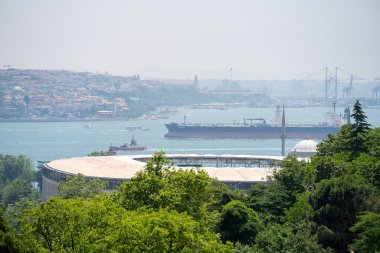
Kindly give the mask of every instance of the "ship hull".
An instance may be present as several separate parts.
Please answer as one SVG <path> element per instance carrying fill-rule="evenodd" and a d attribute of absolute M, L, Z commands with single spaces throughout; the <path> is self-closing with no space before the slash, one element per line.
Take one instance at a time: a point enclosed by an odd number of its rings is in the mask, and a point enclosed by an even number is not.
<path fill-rule="evenodd" d="M 184 126 L 173 123 L 171 124 L 166 124 L 168 132 L 164 137 L 171 138 L 191 138 L 214 139 L 277 139 L 281 137 L 282 129 L 280 126 L 244 126 L 240 127 L 230 126 Z M 285 128 L 285 135 L 287 139 L 325 139 L 330 134 L 336 134 L 340 129 L 339 127 L 327 126 L 293 126 Z"/>

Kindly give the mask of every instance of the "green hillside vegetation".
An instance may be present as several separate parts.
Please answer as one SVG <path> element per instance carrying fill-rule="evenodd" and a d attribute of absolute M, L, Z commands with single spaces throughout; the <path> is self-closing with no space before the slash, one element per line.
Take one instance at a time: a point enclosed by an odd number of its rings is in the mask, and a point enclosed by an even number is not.
<path fill-rule="evenodd" d="M 211 178 L 201 168 L 173 169 L 163 152 L 156 153 L 146 165 L 145 169 L 110 194 L 101 191 L 105 186 L 102 181 L 86 179 L 83 175 L 74 176 L 59 185 L 59 194 L 43 202 L 39 201 L 31 182 L 38 181 L 31 168 L 30 161 L 24 157 L 0 156 L 1 197 L 4 208 L 0 213 L 0 252 L 7 252 L 232 252 L 236 253 L 265 252 L 380 252 L 380 128 L 371 129 L 357 100 L 353 110 L 353 124 L 344 126 L 338 134 L 330 136 L 318 146 L 318 153 L 308 162 L 300 161 L 289 155 L 282 164 L 282 169 L 277 170 L 267 183 L 256 184 L 247 192 L 231 191 L 223 184 Z"/>

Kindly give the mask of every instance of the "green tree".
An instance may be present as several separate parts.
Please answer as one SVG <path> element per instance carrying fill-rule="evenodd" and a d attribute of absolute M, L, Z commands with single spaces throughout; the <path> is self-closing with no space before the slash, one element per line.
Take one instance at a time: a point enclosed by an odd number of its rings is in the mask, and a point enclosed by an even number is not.
<path fill-rule="evenodd" d="M 328 155 L 321 155 L 319 154 L 312 157 L 311 161 L 308 165 L 308 170 L 314 174 L 313 178 L 313 182 L 314 186 L 319 182 L 324 179 L 329 179 L 333 177 L 337 177 L 342 176 L 348 173 L 349 169 L 350 159 L 350 152 L 341 152 Z"/>
<path fill-rule="evenodd" d="M 97 194 L 101 193 L 103 189 L 107 188 L 107 182 L 99 179 L 89 179 L 81 174 L 76 175 L 78 176 L 73 176 L 69 177 L 67 181 L 62 181 L 58 186 L 58 196 L 65 199 L 78 197 L 89 198 Z"/>
<path fill-rule="evenodd" d="M 312 207 L 309 203 L 309 197 L 310 193 L 302 193 L 304 194 L 299 194 L 297 197 L 297 202 L 294 203 L 289 209 L 285 210 L 285 214 L 284 219 L 287 223 L 294 224 L 298 224 L 306 222 L 310 222 L 312 220 L 314 213 L 314 211 Z"/>
<path fill-rule="evenodd" d="M 115 227 L 111 227 L 109 240 L 114 252 L 206 252 L 231 252 L 232 247 L 230 244 L 224 245 L 220 240 L 216 234 L 202 228 L 198 222 L 191 219 L 192 218 L 184 213 L 179 213 L 173 210 L 160 209 L 154 212 L 141 210 L 128 212 L 121 220 L 115 221 Z"/>
<path fill-rule="evenodd" d="M 358 175 L 347 175 L 345 176 L 322 180 L 317 186 L 316 190 L 311 194 L 310 199 L 311 204 L 315 212 L 314 220 L 322 227 L 319 230 L 319 239 L 326 247 L 329 246 L 337 251 L 342 252 L 347 251 L 348 244 L 352 243 L 353 235 L 348 229 L 356 223 L 356 217 L 361 211 L 365 211 L 369 208 L 367 199 L 376 193 L 373 187 L 366 182 L 364 178 Z"/>
<path fill-rule="evenodd" d="M 365 145 L 367 134 L 370 129 L 370 124 L 367 123 L 366 118 L 367 118 L 363 111 L 360 103 L 358 99 L 356 101 L 353 108 L 353 112 L 351 116 L 354 120 L 354 124 L 352 124 L 351 136 L 351 143 L 352 151 L 355 158 L 359 153 L 368 151 L 366 145 Z"/>
<path fill-rule="evenodd" d="M 360 175 L 367 179 L 367 181 L 380 190 L 380 162 L 378 158 L 364 153 L 359 155 L 356 159 L 351 162 L 350 167 L 350 173 L 355 173 Z M 380 142 L 379 145 L 380 147 Z"/>
<path fill-rule="evenodd" d="M 320 155 L 331 155 L 335 153 L 344 152 L 350 152 L 352 160 L 361 153 L 369 150 L 366 145 L 367 137 L 370 127 L 366 120 L 366 116 L 363 111 L 359 99 L 354 103 L 353 112 L 351 116 L 354 120 L 354 124 L 349 124 L 342 126 L 340 132 L 335 135 L 329 135 L 327 139 L 318 145 L 318 150 Z"/>
<path fill-rule="evenodd" d="M 366 145 L 368 150 L 368 154 L 379 159 L 380 159 L 380 128 L 376 128 L 374 129 L 369 131 L 368 133 Z"/>
<path fill-rule="evenodd" d="M 16 179 L 8 184 L 2 191 L 2 202 L 6 205 L 11 204 L 15 204 L 19 199 L 27 197 L 28 198 L 36 200 L 38 199 L 39 193 L 36 189 L 33 188 L 32 184 L 21 179 Z"/>
<path fill-rule="evenodd" d="M 211 189 L 213 179 L 210 178 L 206 172 L 200 169 L 193 169 L 187 170 L 177 169 L 170 172 L 166 180 L 164 189 L 160 193 L 163 201 L 163 207 L 168 207 L 177 211 L 178 212 L 186 212 L 197 220 L 199 220 L 213 200 Z"/>
<path fill-rule="evenodd" d="M 274 224 L 269 224 L 265 229 L 259 232 L 256 238 L 256 248 L 259 249 L 259 252 L 272 252 L 295 253 L 301 252 L 310 253 L 316 253 L 333 252 L 329 249 L 324 249 L 317 241 L 316 237 L 311 234 L 309 229 L 301 226 L 302 224 L 296 229 L 292 227 L 285 224 L 284 225 Z"/>
<path fill-rule="evenodd" d="M 380 252 L 380 214 L 371 212 L 367 213 L 358 217 L 358 222 L 352 227 L 350 229 L 353 233 L 357 234 L 357 239 L 350 245 L 350 249 L 356 252 L 365 253 Z"/>
<path fill-rule="evenodd" d="M 323 179 L 327 179 L 332 178 L 335 170 L 335 165 L 331 156 L 320 156 L 318 155 L 312 158 L 310 166 L 314 169 L 315 173 L 315 183 L 317 183 L 323 180 Z"/>
<path fill-rule="evenodd" d="M 18 156 L 4 155 L 0 154 L 0 178 L 2 182 L 11 181 L 19 177 L 27 181 L 32 181 L 34 178 L 34 172 L 31 160 L 25 156 L 22 155 Z"/>
<path fill-rule="evenodd" d="M 167 208 L 175 210 L 179 212 L 186 212 L 193 217 L 199 220 L 208 207 L 213 202 L 212 185 L 213 180 L 207 174 L 207 173 L 200 169 L 180 169 L 171 167 L 163 152 L 160 152 L 155 154 L 151 160 L 147 162 L 145 170 L 137 173 L 130 181 L 125 183 L 120 187 L 121 193 L 121 199 L 124 206 L 129 210 L 134 210 L 144 206 L 157 210 L 160 208 Z"/>
<path fill-rule="evenodd" d="M 236 253 L 262 253 L 263 251 L 264 250 L 260 250 L 255 246 L 257 245 L 252 245 L 252 246 L 240 243 L 241 242 L 238 242 L 234 244 L 234 250 L 231 252 Z"/>
<path fill-rule="evenodd" d="M 330 156 L 336 153 L 347 152 L 351 152 L 351 136 L 352 126 L 353 125 L 349 124 L 347 125 L 343 125 L 338 133 L 334 135 L 329 134 L 327 138 L 325 140 L 318 144 L 318 154 L 322 156 Z"/>
<path fill-rule="evenodd" d="M 4 218 L 4 209 L 0 207 L 0 252 L 8 253 L 19 252 L 18 243 L 14 233 Z"/>
<path fill-rule="evenodd" d="M 281 169 L 274 173 L 274 178 L 277 182 L 281 184 L 288 193 L 293 194 L 301 193 L 305 191 L 305 182 L 304 182 L 306 175 L 306 162 L 302 161 L 298 161 L 295 156 L 287 156 L 281 164 Z"/>
<path fill-rule="evenodd" d="M 6 208 L 4 217 L 7 221 L 10 227 L 14 230 L 18 232 L 20 231 L 20 226 L 22 214 L 27 210 L 35 207 L 38 205 L 38 201 L 32 200 L 28 198 L 23 198 L 19 200 L 13 205 L 9 206 Z"/>
<path fill-rule="evenodd" d="M 244 244 L 248 244 L 253 243 L 255 237 L 257 233 L 260 229 L 260 225 L 258 216 L 255 211 L 249 208 L 243 203 L 237 200 L 233 200 L 223 207 L 221 214 L 221 220 L 219 228 L 223 241 L 240 242 Z"/>
<path fill-rule="evenodd" d="M 151 160 L 147 161 L 144 171 L 139 172 L 132 178 L 130 182 L 123 184 L 120 188 L 122 192 L 124 200 L 124 205 L 129 209 L 135 210 L 136 209 L 143 206 L 148 206 L 157 210 L 161 205 L 160 193 L 165 187 L 165 181 L 171 170 L 170 162 L 165 156 L 164 152 L 158 152 L 154 154 Z"/>
<path fill-rule="evenodd" d="M 280 216 L 284 216 L 284 209 L 288 208 L 294 203 L 293 197 L 288 194 L 286 190 L 281 184 L 276 181 L 271 181 L 266 184 L 260 183 L 253 186 L 249 192 L 246 200 L 247 206 L 258 212 L 261 217 L 266 221 L 264 222 L 273 221 L 280 221 Z"/>
<path fill-rule="evenodd" d="M 25 210 L 21 222 L 20 236 L 23 238 L 23 247 L 25 247 L 25 251 L 32 252 L 43 252 L 47 250 L 54 252 L 108 252 L 109 245 L 105 242 L 104 237 L 110 236 L 106 232 L 110 230 L 109 226 L 125 211 L 117 207 L 111 202 L 103 198 L 85 199 L 78 198 L 70 199 L 62 199 L 53 197 L 33 208 Z"/>
<path fill-rule="evenodd" d="M 216 234 L 202 227 L 199 222 L 195 221 L 185 213 L 180 214 L 173 210 L 160 209 L 156 211 L 145 209 L 134 211 L 128 211 L 115 204 L 107 195 L 99 195 L 89 199 L 77 198 L 69 199 L 51 198 L 36 207 L 26 210 L 22 217 L 20 235 L 23 239 L 23 250 L 30 252 L 44 252 L 48 251 L 55 252 L 231 252 L 231 244 L 224 245 Z"/>
<path fill-rule="evenodd" d="M 211 193 L 213 197 L 213 201 L 209 207 L 210 212 L 211 211 L 216 210 L 216 211 L 221 212 L 224 206 L 228 203 L 233 200 L 238 200 L 242 201 L 246 198 L 246 194 L 242 191 L 236 190 L 230 190 L 226 184 L 215 180 L 213 180 L 211 184 Z"/>

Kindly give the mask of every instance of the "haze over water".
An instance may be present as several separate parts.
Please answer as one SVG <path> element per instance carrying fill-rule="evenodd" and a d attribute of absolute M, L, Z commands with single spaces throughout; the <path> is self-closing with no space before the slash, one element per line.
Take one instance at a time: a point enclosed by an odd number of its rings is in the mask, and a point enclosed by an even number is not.
<path fill-rule="evenodd" d="M 199 139 L 168 139 L 163 137 L 167 131 L 164 124 L 174 122 L 183 122 L 183 116 L 187 115 L 187 123 L 225 123 L 242 122 L 244 117 L 249 118 L 264 118 L 269 121 L 274 118 L 276 108 L 232 108 L 227 110 L 197 109 L 182 109 L 178 114 L 163 120 L 124 121 L 63 122 L 33 122 L 21 123 L 17 122 L 7 123 L 0 123 L 0 153 L 13 155 L 24 154 L 33 160 L 35 164 L 39 161 L 46 161 L 63 158 L 85 156 L 94 151 L 107 150 L 110 144 L 117 145 L 128 144 L 133 134 L 139 144 L 147 146 L 149 150 L 130 152 L 119 152 L 118 155 L 131 154 L 150 154 L 161 150 L 171 154 L 189 153 L 194 154 L 243 154 L 266 155 L 280 155 L 280 139 L 263 140 L 257 139 L 233 139 L 221 140 Z M 316 124 L 323 121 L 328 108 L 286 108 L 287 123 Z M 365 109 L 368 121 L 373 126 L 380 126 L 380 109 Z M 125 126 L 142 126 L 150 129 L 150 131 L 127 131 Z M 286 154 L 290 151 L 299 140 L 286 140 Z M 85 124 L 91 124 L 93 128 L 85 128 Z M 337 108 L 337 112 L 343 112 L 343 108 Z"/>
<path fill-rule="evenodd" d="M 97 72 L 125 75 L 138 74 L 146 78 L 192 78 L 196 73 L 201 78 L 229 78 L 228 69 L 234 68 L 234 79 L 287 79 L 302 78 L 321 68 L 337 66 L 369 79 L 379 76 L 380 55 L 379 46 L 380 1 L 376 0 L 310 0 L 306 1 L 298 0 L 206 0 L 178 1 L 174 0 L 144 1 L 67 0 L 63 1 L 29 0 L 1 0 L 0 5 L 0 66 L 9 64 L 17 68 L 48 69 L 61 69 Z"/>

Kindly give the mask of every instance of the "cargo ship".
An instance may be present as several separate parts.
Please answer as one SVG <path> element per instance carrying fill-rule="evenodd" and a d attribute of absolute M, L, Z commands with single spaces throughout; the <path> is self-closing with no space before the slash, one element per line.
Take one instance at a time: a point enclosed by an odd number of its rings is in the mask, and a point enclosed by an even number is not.
<path fill-rule="evenodd" d="M 339 132 L 342 124 L 349 123 L 349 117 L 350 113 L 348 108 L 346 108 L 342 119 L 334 113 L 330 113 L 330 117 L 334 120 L 331 122 L 326 122 L 313 125 L 291 125 L 285 124 L 285 113 L 283 109 L 282 124 L 270 124 L 266 123 L 265 119 L 260 118 L 250 119 L 244 119 L 243 124 L 219 124 L 221 123 L 212 124 L 186 123 L 186 117 L 183 123 L 175 123 L 165 124 L 169 132 L 164 137 L 171 138 L 191 138 L 214 139 L 274 139 L 281 138 L 282 135 L 285 134 L 286 139 L 325 139 L 330 134 L 335 134 Z"/>

